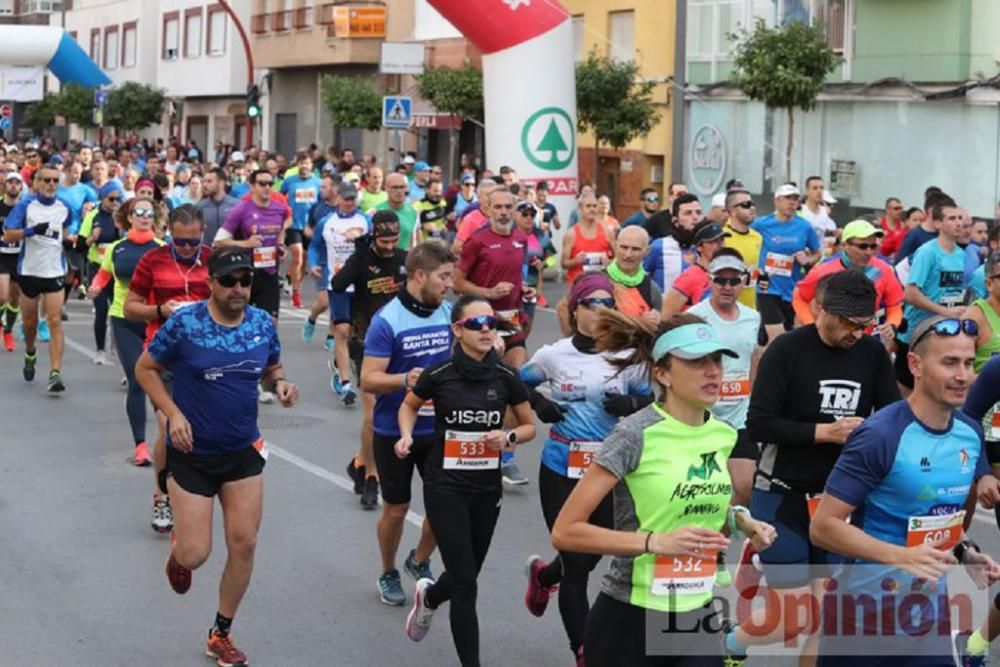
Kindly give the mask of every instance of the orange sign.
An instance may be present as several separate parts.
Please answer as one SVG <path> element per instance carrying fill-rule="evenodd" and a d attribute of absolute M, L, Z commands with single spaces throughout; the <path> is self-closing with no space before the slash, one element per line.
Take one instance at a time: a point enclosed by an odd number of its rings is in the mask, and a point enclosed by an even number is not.
<path fill-rule="evenodd" d="M 386 7 L 333 7 L 333 21 L 336 37 L 361 38 L 384 38 L 386 31 Z"/>

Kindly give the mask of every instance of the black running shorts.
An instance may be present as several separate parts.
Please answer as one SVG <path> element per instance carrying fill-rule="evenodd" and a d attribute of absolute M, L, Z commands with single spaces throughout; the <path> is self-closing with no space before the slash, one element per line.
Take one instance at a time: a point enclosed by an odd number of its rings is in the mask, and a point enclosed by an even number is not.
<path fill-rule="evenodd" d="M 65 281 L 65 277 L 51 278 L 42 278 L 31 276 L 19 275 L 17 281 L 23 295 L 30 299 L 36 299 L 43 294 L 56 293 L 63 292 Z"/>
<path fill-rule="evenodd" d="M 250 304 L 268 312 L 272 317 L 277 318 L 279 314 L 281 293 L 280 280 L 279 275 L 268 273 L 260 268 L 254 271 L 250 297 Z"/>
<path fill-rule="evenodd" d="M 414 467 L 418 470 L 422 479 L 424 474 L 424 466 L 435 443 L 434 435 L 415 436 L 410 455 L 404 459 L 399 459 L 394 450 L 395 443 L 399 440 L 398 436 L 386 436 L 375 433 L 374 438 L 374 453 L 383 502 L 390 504 L 408 504 L 411 499 L 411 486 Z"/>
<path fill-rule="evenodd" d="M 240 450 L 219 454 L 195 454 L 183 452 L 168 445 L 166 469 L 181 488 L 190 493 L 207 497 L 213 497 L 218 494 L 224 484 L 259 475 L 263 472 L 265 461 L 253 446 Z"/>

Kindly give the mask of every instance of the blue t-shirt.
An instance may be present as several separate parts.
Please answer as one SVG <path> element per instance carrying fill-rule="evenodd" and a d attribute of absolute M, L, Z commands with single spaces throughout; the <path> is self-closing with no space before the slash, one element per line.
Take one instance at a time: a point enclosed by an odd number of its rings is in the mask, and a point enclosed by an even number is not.
<path fill-rule="evenodd" d="M 410 180 L 408 188 L 408 199 L 411 203 L 416 202 L 422 199 L 426 196 L 426 187 L 418 184 L 415 180 Z"/>
<path fill-rule="evenodd" d="M 983 258 L 981 252 L 981 248 L 978 244 L 970 242 L 964 249 L 966 255 L 965 259 L 964 278 L 967 284 L 971 279 L 971 277 L 979 267 L 983 265 Z"/>
<path fill-rule="evenodd" d="M 781 297 L 784 301 L 791 302 L 795 286 L 805 274 L 805 269 L 793 258 L 796 253 L 807 249 L 813 253 L 821 249 L 820 240 L 811 224 L 801 216 L 794 216 L 790 221 L 784 222 L 777 219 L 774 213 L 757 219 L 750 227 L 761 234 L 763 242 L 760 252 L 759 268 L 770 276 L 768 290 L 764 294 Z"/>
<path fill-rule="evenodd" d="M 906 282 L 915 286 L 930 300 L 940 305 L 951 308 L 960 306 L 963 300 L 966 284 L 964 276 L 966 256 L 965 251 L 956 245 L 951 252 L 946 252 L 937 241 L 924 244 L 911 258 L 911 269 Z M 906 302 L 904 309 L 904 316 L 908 323 L 907 330 L 898 336 L 902 342 L 907 343 L 920 322 L 931 316 L 930 312 Z"/>
<path fill-rule="evenodd" d="M 641 210 L 634 213 L 622 222 L 621 227 L 623 229 L 630 226 L 644 226 L 648 218 L 648 216 Z"/>
<path fill-rule="evenodd" d="M 280 344 L 270 314 L 251 305 L 246 308 L 243 321 L 237 327 L 226 327 L 214 321 L 208 311 L 207 302 L 200 302 L 174 313 L 160 328 L 148 347 L 149 354 L 158 363 L 170 369 L 173 374 L 173 400 L 191 425 L 194 443 L 193 454 L 223 454 L 252 446 L 260 437 L 257 421 L 258 411 L 258 384 L 266 368 L 279 362 Z"/>
<path fill-rule="evenodd" d="M 81 219 L 83 206 L 88 202 L 97 204 L 100 200 L 98 194 L 90 185 L 80 182 L 68 187 L 60 185 L 57 192 L 58 196 L 69 204 L 73 218 L 73 223 L 78 230 Z"/>
<path fill-rule="evenodd" d="M 658 285 L 662 294 L 667 294 L 677 277 L 697 259 L 697 253 L 691 248 L 682 248 L 673 237 L 662 237 L 654 240 L 650 246 L 650 250 L 643 261 L 644 269 Z"/>
<path fill-rule="evenodd" d="M 279 192 L 287 196 L 289 205 L 292 210 L 292 229 L 303 231 L 309 218 L 310 209 L 320 200 L 320 192 L 321 180 L 312 175 L 304 179 L 296 172 L 284 178 Z"/>
<path fill-rule="evenodd" d="M 988 298 L 988 291 L 985 282 L 985 265 L 983 264 L 978 267 L 971 275 L 969 278 L 968 287 L 976 296 L 978 298 L 984 299 Z"/>
<path fill-rule="evenodd" d="M 982 430 L 974 420 L 959 411 L 954 412 L 947 429 L 941 430 L 932 429 L 919 421 L 905 399 L 879 410 L 851 434 L 826 482 L 825 492 L 857 508 L 852 517 L 852 524 L 876 539 L 899 546 L 906 546 L 908 530 L 921 528 L 929 517 L 951 515 L 963 509 L 974 481 L 991 471 L 982 444 Z M 856 559 L 855 564 L 865 566 L 851 568 L 845 584 L 851 588 L 879 590 L 882 577 L 889 574 L 908 589 L 913 576 L 886 565 L 876 565 Z M 938 586 L 945 586 L 944 577 Z"/>
<path fill-rule="evenodd" d="M 250 193 L 251 189 L 249 183 L 244 182 L 232 184 L 229 194 L 235 199 L 240 200 L 247 194 Z"/>
<path fill-rule="evenodd" d="M 450 359 L 452 338 L 450 323 L 451 315 L 451 303 L 445 302 L 428 317 L 421 317 L 409 310 L 396 297 L 376 313 L 365 336 L 364 356 L 390 359 L 385 372 L 392 374 L 406 373 L 415 368 L 427 368 L 437 363 Z M 373 425 L 375 434 L 390 437 L 399 437 L 398 411 L 407 391 L 400 389 L 376 397 Z M 433 405 L 427 402 L 421 409 L 413 432 L 415 436 L 431 435 L 435 431 Z"/>

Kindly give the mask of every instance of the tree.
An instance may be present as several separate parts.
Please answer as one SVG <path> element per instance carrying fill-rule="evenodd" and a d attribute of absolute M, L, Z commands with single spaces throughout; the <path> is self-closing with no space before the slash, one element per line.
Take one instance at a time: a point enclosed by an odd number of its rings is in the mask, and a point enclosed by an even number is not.
<path fill-rule="evenodd" d="M 145 84 L 129 81 L 109 92 L 104 110 L 104 124 L 113 127 L 120 131 L 133 131 L 140 130 L 161 122 L 165 100 L 164 91 Z"/>
<path fill-rule="evenodd" d="M 623 148 L 631 141 L 650 132 L 659 122 L 661 115 L 657 110 L 653 98 L 654 82 L 642 81 L 638 74 L 638 65 L 632 61 L 625 62 L 598 55 L 592 51 L 587 58 L 576 65 L 577 124 L 580 132 L 592 131 L 595 139 L 594 156 L 594 174 L 595 182 L 599 167 L 599 148 L 602 143 L 617 149 Z"/>
<path fill-rule="evenodd" d="M 478 118 L 482 113 L 484 103 L 482 73 L 467 63 L 462 69 L 430 68 L 416 78 L 420 95 L 429 102 L 440 112 L 449 114 L 454 118 Z M 453 127 L 450 132 L 450 163 L 448 173 L 453 174 L 455 161 L 458 128 Z"/>
<path fill-rule="evenodd" d="M 324 105 L 330 113 L 336 125 L 345 128 L 354 128 L 368 130 L 378 130 L 381 126 L 381 97 L 369 79 L 360 77 L 336 76 L 325 75 L 321 80 L 321 97 Z"/>
<path fill-rule="evenodd" d="M 64 84 L 58 93 L 52 96 L 51 104 L 53 112 L 57 115 L 63 116 L 67 122 L 77 125 L 83 128 L 91 128 L 95 127 L 93 120 L 94 96 L 94 88 L 89 88 L 74 84 Z"/>
<path fill-rule="evenodd" d="M 53 101 L 55 96 L 50 94 L 46 96 L 41 100 L 29 104 L 26 108 L 22 119 L 25 125 L 30 128 L 37 134 L 41 134 L 45 129 L 54 125 L 56 113 L 53 108 Z"/>
<path fill-rule="evenodd" d="M 824 30 L 820 24 L 811 25 L 797 20 L 770 29 L 762 19 L 758 18 L 752 33 L 742 30 L 728 36 L 734 47 L 735 81 L 745 95 L 751 99 L 763 102 L 768 108 L 788 110 L 788 133 L 785 158 L 786 178 L 790 179 L 795 107 L 807 112 L 815 107 L 817 96 L 822 89 L 827 76 L 834 71 L 841 61 L 827 43 Z"/>

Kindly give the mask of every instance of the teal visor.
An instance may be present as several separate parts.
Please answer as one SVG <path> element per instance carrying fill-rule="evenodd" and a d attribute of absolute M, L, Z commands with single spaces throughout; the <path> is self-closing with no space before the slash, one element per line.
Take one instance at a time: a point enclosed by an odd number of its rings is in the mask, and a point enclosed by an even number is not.
<path fill-rule="evenodd" d="M 719 339 L 713 327 L 704 323 L 697 323 L 680 326 L 665 333 L 656 340 L 653 350 L 653 358 L 656 363 L 669 354 L 685 360 L 695 360 L 718 352 L 734 358 L 739 357 L 734 351 L 725 347 Z"/>

